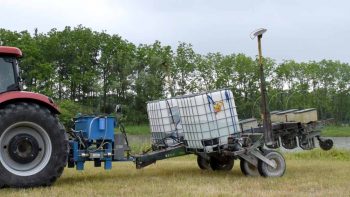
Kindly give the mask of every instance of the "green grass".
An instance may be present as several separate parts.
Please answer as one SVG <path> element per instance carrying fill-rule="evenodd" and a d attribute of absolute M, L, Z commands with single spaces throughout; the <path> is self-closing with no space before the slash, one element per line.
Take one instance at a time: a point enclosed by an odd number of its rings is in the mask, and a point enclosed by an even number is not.
<path fill-rule="evenodd" d="M 125 129 L 127 134 L 134 135 L 149 135 L 151 133 L 150 128 L 148 124 L 142 124 L 140 125 L 125 125 Z"/>
<path fill-rule="evenodd" d="M 350 137 L 350 126 L 326 126 L 322 131 L 322 136 L 329 137 Z M 150 133 L 150 128 L 148 124 L 143 124 L 141 125 L 126 125 L 126 130 L 127 134 L 134 135 L 149 135 Z"/>
<path fill-rule="evenodd" d="M 286 158 L 286 159 L 297 160 L 333 160 L 346 161 L 350 161 L 350 151 L 348 150 L 332 149 L 328 151 L 324 151 L 320 149 L 314 149 L 310 151 L 304 151 L 293 153 L 288 153 L 284 154 Z"/>
<path fill-rule="evenodd" d="M 14 189 L 8 188 L 0 190 L 0 196 L 29 196 L 33 197 L 40 196 L 131 196 L 270 196 L 348 196 L 350 192 L 349 182 L 350 170 L 350 151 L 341 151 L 337 150 L 321 153 L 320 149 L 296 154 L 292 153 L 285 154 L 287 167 L 284 177 L 278 178 L 246 177 L 241 174 L 239 167 L 239 162 L 237 159 L 233 170 L 229 172 L 205 171 L 201 170 L 197 167 L 195 155 L 191 155 L 160 161 L 155 164 L 140 170 L 136 170 L 134 165 L 130 162 L 113 163 L 113 169 L 109 171 L 104 171 L 103 168 L 94 168 L 91 162 L 86 165 L 86 170 L 81 172 L 71 169 L 65 169 L 64 173 L 52 187 L 29 189 Z"/>
<path fill-rule="evenodd" d="M 350 126 L 326 126 L 322 131 L 321 135 L 327 137 L 350 137 Z"/>

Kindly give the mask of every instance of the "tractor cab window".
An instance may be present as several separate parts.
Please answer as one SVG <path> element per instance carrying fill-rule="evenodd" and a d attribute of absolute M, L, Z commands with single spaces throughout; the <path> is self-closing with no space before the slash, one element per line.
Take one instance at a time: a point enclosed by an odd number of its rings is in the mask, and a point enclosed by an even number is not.
<path fill-rule="evenodd" d="M 5 92 L 11 90 L 15 87 L 16 87 L 16 81 L 14 67 L 14 61 L 16 61 L 12 58 L 8 58 L 2 57 L 4 58 L 0 58 L 0 92 Z"/>

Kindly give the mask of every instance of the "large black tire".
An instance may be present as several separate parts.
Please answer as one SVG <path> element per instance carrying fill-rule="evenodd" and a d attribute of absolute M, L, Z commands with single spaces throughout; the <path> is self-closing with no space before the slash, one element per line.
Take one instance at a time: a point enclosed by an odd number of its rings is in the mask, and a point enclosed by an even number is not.
<path fill-rule="evenodd" d="M 210 161 L 206 159 L 199 155 L 197 155 L 197 163 L 200 169 L 205 170 L 211 169 L 210 168 Z"/>
<path fill-rule="evenodd" d="M 286 168 L 286 163 L 284 157 L 279 152 L 275 151 L 269 151 L 267 152 L 263 153 L 263 154 L 267 159 L 272 160 L 277 164 L 276 168 L 274 168 L 270 166 L 261 160 L 258 161 L 258 170 L 261 176 L 266 177 L 280 177 L 284 175 Z"/>
<path fill-rule="evenodd" d="M 24 188 L 42 186 L 49 186 L 55 182 L 61 175 L 67 162 L 68 148 L 68 139 L 63 126 L 59 122 L 57 116 L 44 107 L 31 103 L 21 102 L 5 106 L 0 109 L 0 185 L 7 187 L 19 187 Z"/>
<path fill-rule="evenodd" d="M 210 160 L 210 165 L 212 169 L 212 170 L 217 171 L 215 170 L 224 171 L 228 171 L 232 170 L 232 169 L 234 165 L 234 161 L 232 157 L 219 157 L 221 158 L 215 157 L 211 157 Z"/>

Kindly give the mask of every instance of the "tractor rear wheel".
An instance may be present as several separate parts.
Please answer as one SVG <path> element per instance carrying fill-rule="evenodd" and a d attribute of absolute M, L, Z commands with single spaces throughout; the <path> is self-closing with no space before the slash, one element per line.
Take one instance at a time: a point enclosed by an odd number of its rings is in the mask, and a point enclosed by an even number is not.
<path fill-rule="evenodd" d="M 68 146 L 68 140 L 63 126 L 59 122 L 57 117 L 46 108 L 36 104 L 21 102 L 23 103 L 10 104 L 0 109 L 0 185 L 11 187 L 25 187 L 48 186 L 52 184 L 62 173 L 67 162 Z"/>

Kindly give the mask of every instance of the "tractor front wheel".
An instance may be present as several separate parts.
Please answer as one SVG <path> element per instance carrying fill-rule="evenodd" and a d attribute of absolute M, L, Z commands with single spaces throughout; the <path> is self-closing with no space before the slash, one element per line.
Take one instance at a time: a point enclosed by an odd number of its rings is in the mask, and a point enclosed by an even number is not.
<path fill-rule="evenodd" d="M 0 110 L 0 185 L 11 187 L 25 187 L 48 186 L 52 184 L 62 173 L 67 161 L 68 142 L 64 128 L 59 122 L 55 114 L 51 113 L 47 108 L 31 103 L 23 103 L 9 104 Z"/>

